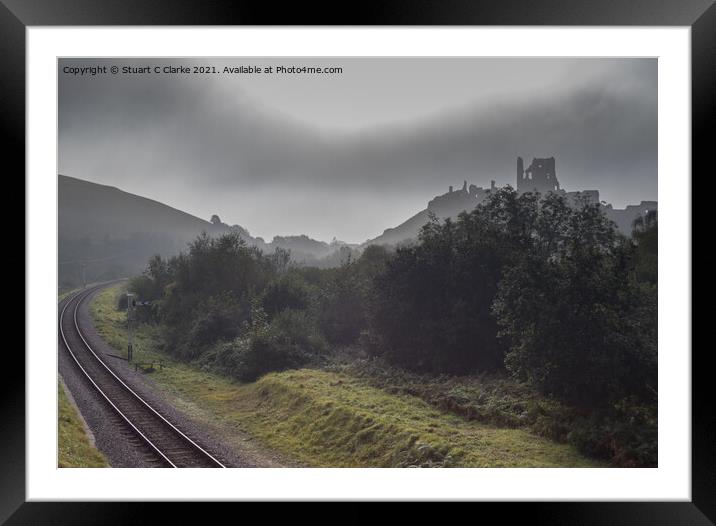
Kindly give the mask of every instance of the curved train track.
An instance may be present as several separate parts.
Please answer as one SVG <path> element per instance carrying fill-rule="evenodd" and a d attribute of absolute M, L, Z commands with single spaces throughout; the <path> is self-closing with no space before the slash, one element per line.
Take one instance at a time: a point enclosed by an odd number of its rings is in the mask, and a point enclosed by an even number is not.
<path fill-rule="evenodd" d="M 184 468 L 225 468 L 224 464 L 181 431 L 130 387 L 104 362 L 87 341 L 77 321 L 77 312 L 84 301 L 95 291 L 105 285 L 100 285 L 75 294 L 61 303 L 59 311 L 59 331 L 60 341 L 83 375 L 117 416 L 122 426 L 122 434 L 134 444 L 145 449 L 148 456 L 148 464 L 161 467 Z"/>

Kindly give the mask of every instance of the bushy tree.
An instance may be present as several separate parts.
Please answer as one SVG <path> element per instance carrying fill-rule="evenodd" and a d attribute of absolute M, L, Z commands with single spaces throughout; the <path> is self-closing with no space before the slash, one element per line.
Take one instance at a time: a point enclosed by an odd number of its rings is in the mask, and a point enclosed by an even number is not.
<path fill-rule="evenodd" d="M 291 267 L 291 251 L 280 247 L 276 247 L 272 253 L 268 257 L 271 264 L 275 272 L 280 275 L 286 273 Z"/>
<path fill-rule="evenodd" d="M 291 273 L 278 276 L 268 283 L 262 294 L 262 306 L 268 315 L 272 316 L 286 309 L 299 310 L 305 309 L 309 306 L 311 293 L 307 285 L 299 273 Z"/>
<path fill-rule="evenodd" d="M 462 374 L 505 367 L 514 375 L 535 384 L 543 390 L 582 405 L 607 404 L 626 396 L 647 397 L 656 390 L 656 295 L 652 287 L 638 279 L 637 265 L 647 258 L 638 252 L 648 250 L 649 243 L 635 244 L 619 235 L 598 205 L 582 201 L 570 206 L 559 194 L 519 194 L 509 187 L 494 192 L 470 213 L 462 213 L 456 221 L 433 221 L 423 228 L 417 245 L 400 249 L 374 281 L 371 295 L 370 326 L 374 351 L 403 366 L 430 371 Z"/>
<path fill-rule="evenodd" d="M 366 315 L 365 292 L 364 284 L 356 270 L 355 262 L 349 260 L 338 268 L 329 273 L 329 277 L 325 279 L 318 295 L 318 320 L 320 328 L 330 342 L 341 345 L 349 344 L 357 340 L 366 325 Z"/>
<path fill-rule="evenodd" d="M 537 196 L 530 194 L 519 195 L 509 187 L 491 195 L 486 202 L 470 213 L 462 213 L 457 221 L 447 220 L 441 223 L 435 218 L 421 230 L 419 244 L 398 249 L 396 255 L 386 263 L 385 271 L 377 276 L 372 287 L 370 325 L 373 337 L 378 341 L 376 349 L 394 363 L 421 370 L 463 374 L 477 370 L 495 370 L 503 367 L 505 345 L 497 339 L 497 321 L 490 310 L 505 266 L 530 243 L 530 234 L 534 231 L 537 214 Z"/>
<path fill-rule="evenodd" d="M 177 344 L 177 350 L 180 355 L 186 358 L 195 358 L 216 341 L 226 341 L 234 338 L 240 333 L 241 324 L 248 318 L 247 305 L 231 294 L 225 293 L 216 296 L 212 296 L 201 301 L 194 312 L 188 329 L 182 339 Z"/>
<path fill-rule="evenodd" d="M 636 277 L 639 281 L 648 283 L 652 285 L 656 285 L 658 280 L 658 223 L 656 211 L 649 211 L 644 215 L 639 217 L 634 221 L 632 237 L 634 243 L 635 273 Z"/>
<path fill-rule="evenodd" d="M 546 220 L 547 228 L 537 228 L 531 237 L 533 247 L 514 259 L 501 281 L 493 308 L 501 329 L 500 335 L 510 346 L 505 360 L 508 370 L 516 376 L 536 385 L 546 392 L 585 407 L 605 407 L 633 394 L 648 399 L 656 390 L 656 296 L 636 281 L 633 273 L 630 241 L 621 238 L 596 205 L 585 204 L 580 208 L 571 208 L 555 196 L 541 203 L 538 225 Z"/>
<path fill-rule="evenodd" d="M 217 237 L 202 234 L 190 244 L 187 251 L 168 260 L 156 257 L 151 260 L 144 275 L 131 281 L 134 289 L 145 298 L 158 297 L 159 317 L 164 328 L 164 341 L 167 351 L 186 359 L 198 359 L 208 365 L 213 364 L 240 379 L 253 379 L 264 372 L 299 366 L 325 351 L 325 341 L 317 328 L 316 313 L 308 308 L 315 303 L 314 292 L 299 269 L 290 267 L 287 260 L 288 252 L 282 251 L 265 257 L 257 248 L 247 246 L 236 230 Z"/>
<path fill-rule="evenodd" d="M 220 343 L 204 357 L 204 361 L 223 370 L 241 381 L 254 381 L 265 373 L 300 367 L 321 356 L 325 351 L 327 345 L 316 328 L 314 322 L 305 311 L 283 310 L 275 316 L 271 322 L 258 304 L 254 304 L 251 319 L 245 326 L 241 336 L 227 342 Z"/>
<path fill-rule="evenodd" d="M 247 247 L 237 232 L 230 232 L 218 237 L 211 237 L 204 233 L 188 246 L 188 251 L 172 258 L 167 262 L 156 262 L 147 272 L 158 285 L 162 283 L 163 275 L 172 281 L 163 286 L 160 316 L 166 327 L 166 343 L 169 350 L 187 357 L 196 357 L 215 342 L 235 337 L 248 316 L 251 298 L 262 290 L 273 274 L 271 262 L 254 247 Z"/>
<path fill-rule="evenodd" d="M 317 301 L 317 316 L 320 329 L 329 341 L 338 345 L 348 345 L 356 342 L 367 326 L 368 306 L 368 293 L 375 276 L 381 273 L 391 256 L 389 250 L 381 246 L 368 246 L 356 259 L 352 253 L 346 253 L 346 258 L 340 266 L 336 268 L 323 270 L 321 278 L 317 281 L 318 296 Z"/>

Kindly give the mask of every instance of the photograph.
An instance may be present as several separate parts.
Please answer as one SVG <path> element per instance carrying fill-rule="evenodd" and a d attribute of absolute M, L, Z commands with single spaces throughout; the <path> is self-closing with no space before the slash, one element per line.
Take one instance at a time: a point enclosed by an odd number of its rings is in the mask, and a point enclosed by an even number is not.
<path fill-rule="evenodd" d="M 658 389 L 659 58 L 655 57 L 426 56 L 58 57 L 57 63 L 57 387 L 57 428 L 57 468 L 659 468 Z M 688 182 L 689 174 L 669 173 Z"/>

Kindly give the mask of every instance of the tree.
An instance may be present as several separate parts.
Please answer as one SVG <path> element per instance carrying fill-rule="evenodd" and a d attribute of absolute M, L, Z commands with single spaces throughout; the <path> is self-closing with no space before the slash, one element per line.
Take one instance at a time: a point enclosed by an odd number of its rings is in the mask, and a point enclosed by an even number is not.
<path fill-rule="evenodd" d="M 269 316 L 273 316 L 278 313 L 287 309 L 298 310 L 304 310 L 309 306 L 310 296 L 310 292 L 307 285 L 299 274 L 295 273 L 293 274 L 286 274 L 276 277 L 267 285 L 262 294 L 262 307 Z"/>
<path fill-rule="evenodd" d="M 638 234 L 636 257 L 632 242 L 620 236 L 599 205 L 584 200 L 570 206 L 560 194 L 519 194 L 509 187 L 493 193 L 470 213 L 462 213 L 457 220 L 433 221 L 423 227 L 418 244 L 399 250 L 373 282 L 369 323 L 375 352 L 398 364 L 420 370 L 464 374 L 472 371 L 502 368 L 552 394 L 581 405 L 607 404 L 626 396 L 648 397 L 656 391 L 656 288 L 639 280 L 634 263 L 646 260 L 637 250 L 648 248 L 647 234 Z"/>
<path fill-rule="evenodd" d="M 658 223 L 656 211 L 648 211 L 645 215 L 637 217 L 634 221 L 633 226 L 632 238 L 634 242 L 634 263 L 636 279 L 641 282 L 644 282 L 656 286 L 658 279 Z"/>
<path fill-rule="evenodd" d="M 491 309 L 505 266 L 530 243 L 530 234 L 535 229 L 537 198 L 534 194 L 519 194 L 509 187 L 494 193 L 472 212 L 461 214 L 455 222 L 449 219 L 441 223 L 435 218 L 422 228 L 418 245 L 401 248 L 385 265 L 385 271 L 376 276 L 371 292 L 370 325 L 372 333 L 378 344 L 376 349 L 391 361 L 414 369 L 462 374 L 477 370 L 494 370 L 503 368 L 505 346 L 497 337 L 497 323 Z"/>
<path fill-rule="evenodd" d="M 248 247 L 238 232 L 232 231 L 217 237 L 211 237 L 204 233 L 196 238 L 189 246 L 188 251 L 172 258 L 167 262 L 150 265 L 150 271 L 160 277 L 165 268 L 172 281 L 164 287 L 160 316 L 168 329 L 166 333 L 167 347 L 187 356 L 196 356 L 216 341 L 234 337 L 248 316 L 251 299 L 262 291 L 274 272 L 271 262 L 256 247 Z"/>
<path fill-rule="evenodd" d="M 283 274 L 288 271 L 291 265 L 291 251 L 280 247 L 276 247 L 273 253 L 269 257 L 269 258 L 277 274 Z"/>
<path fill-rule="evenodd" d="M 534 250 L 527 251 L 504 273 L 493 308 L 501 329 L 500 335 L 509 345 L 506 361 L 507 368 L 512 374 L 537 386 L 543 391 L 584 407 L 604 407 L 632 394 L 647 399 L 656 389 L 656 298 L 633 278 L 629 242 L 619 236 L 595 204 L 575 209 L 563 206 L 553 199 L 541 204 L 540 216 L 547 215 L 548 223 L 557 216 L 562 219 L 545 230 L 538 229 L 533 236 Z"/>
<path fill-rule="evenodd" d="M 357 271 L 356 263 L 349 258 L 340 267 L 330 270 L 328 279 L 324 280 L 318 295 L 318 319 L 320 328 L 330 342 L 342 345 L 350 344 L 357 340 L 366 323 L 365 285 Z"/>

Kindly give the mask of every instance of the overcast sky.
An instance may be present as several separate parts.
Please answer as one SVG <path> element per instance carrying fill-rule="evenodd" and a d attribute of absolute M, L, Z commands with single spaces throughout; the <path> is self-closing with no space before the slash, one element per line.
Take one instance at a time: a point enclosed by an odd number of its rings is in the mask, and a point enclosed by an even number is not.
<path fill-rule="evenodd" d="M 317 239 L 361 242 L 397 225 L 426 206 L 429 199 L 466 180 L 479 186 L 515 184 L 516 157 L 556 157 L 557 177 L 565 190 L 598 189 L 603 199 L 617 206 L 657 199 L 657 60 L 649 59 L 331 58 L 319 59 L 67 59 L 59 61 L 59 173 L 109 185 L 162 202 L 206 219 L 217 213 L 225 223 L 241 225 L 268 241 L 275 235 L 306 234 Z M 110 74 L 110 66 L 213 66 L 217 68 L 245 66 L 274 67 L 274 74 Z M 275 66 L 342 67 L 342 74 L 276 74 Z M 109 73 L 91 76 L 63 73 L 64 67 L 85 67 L 105 64 Z"/>

